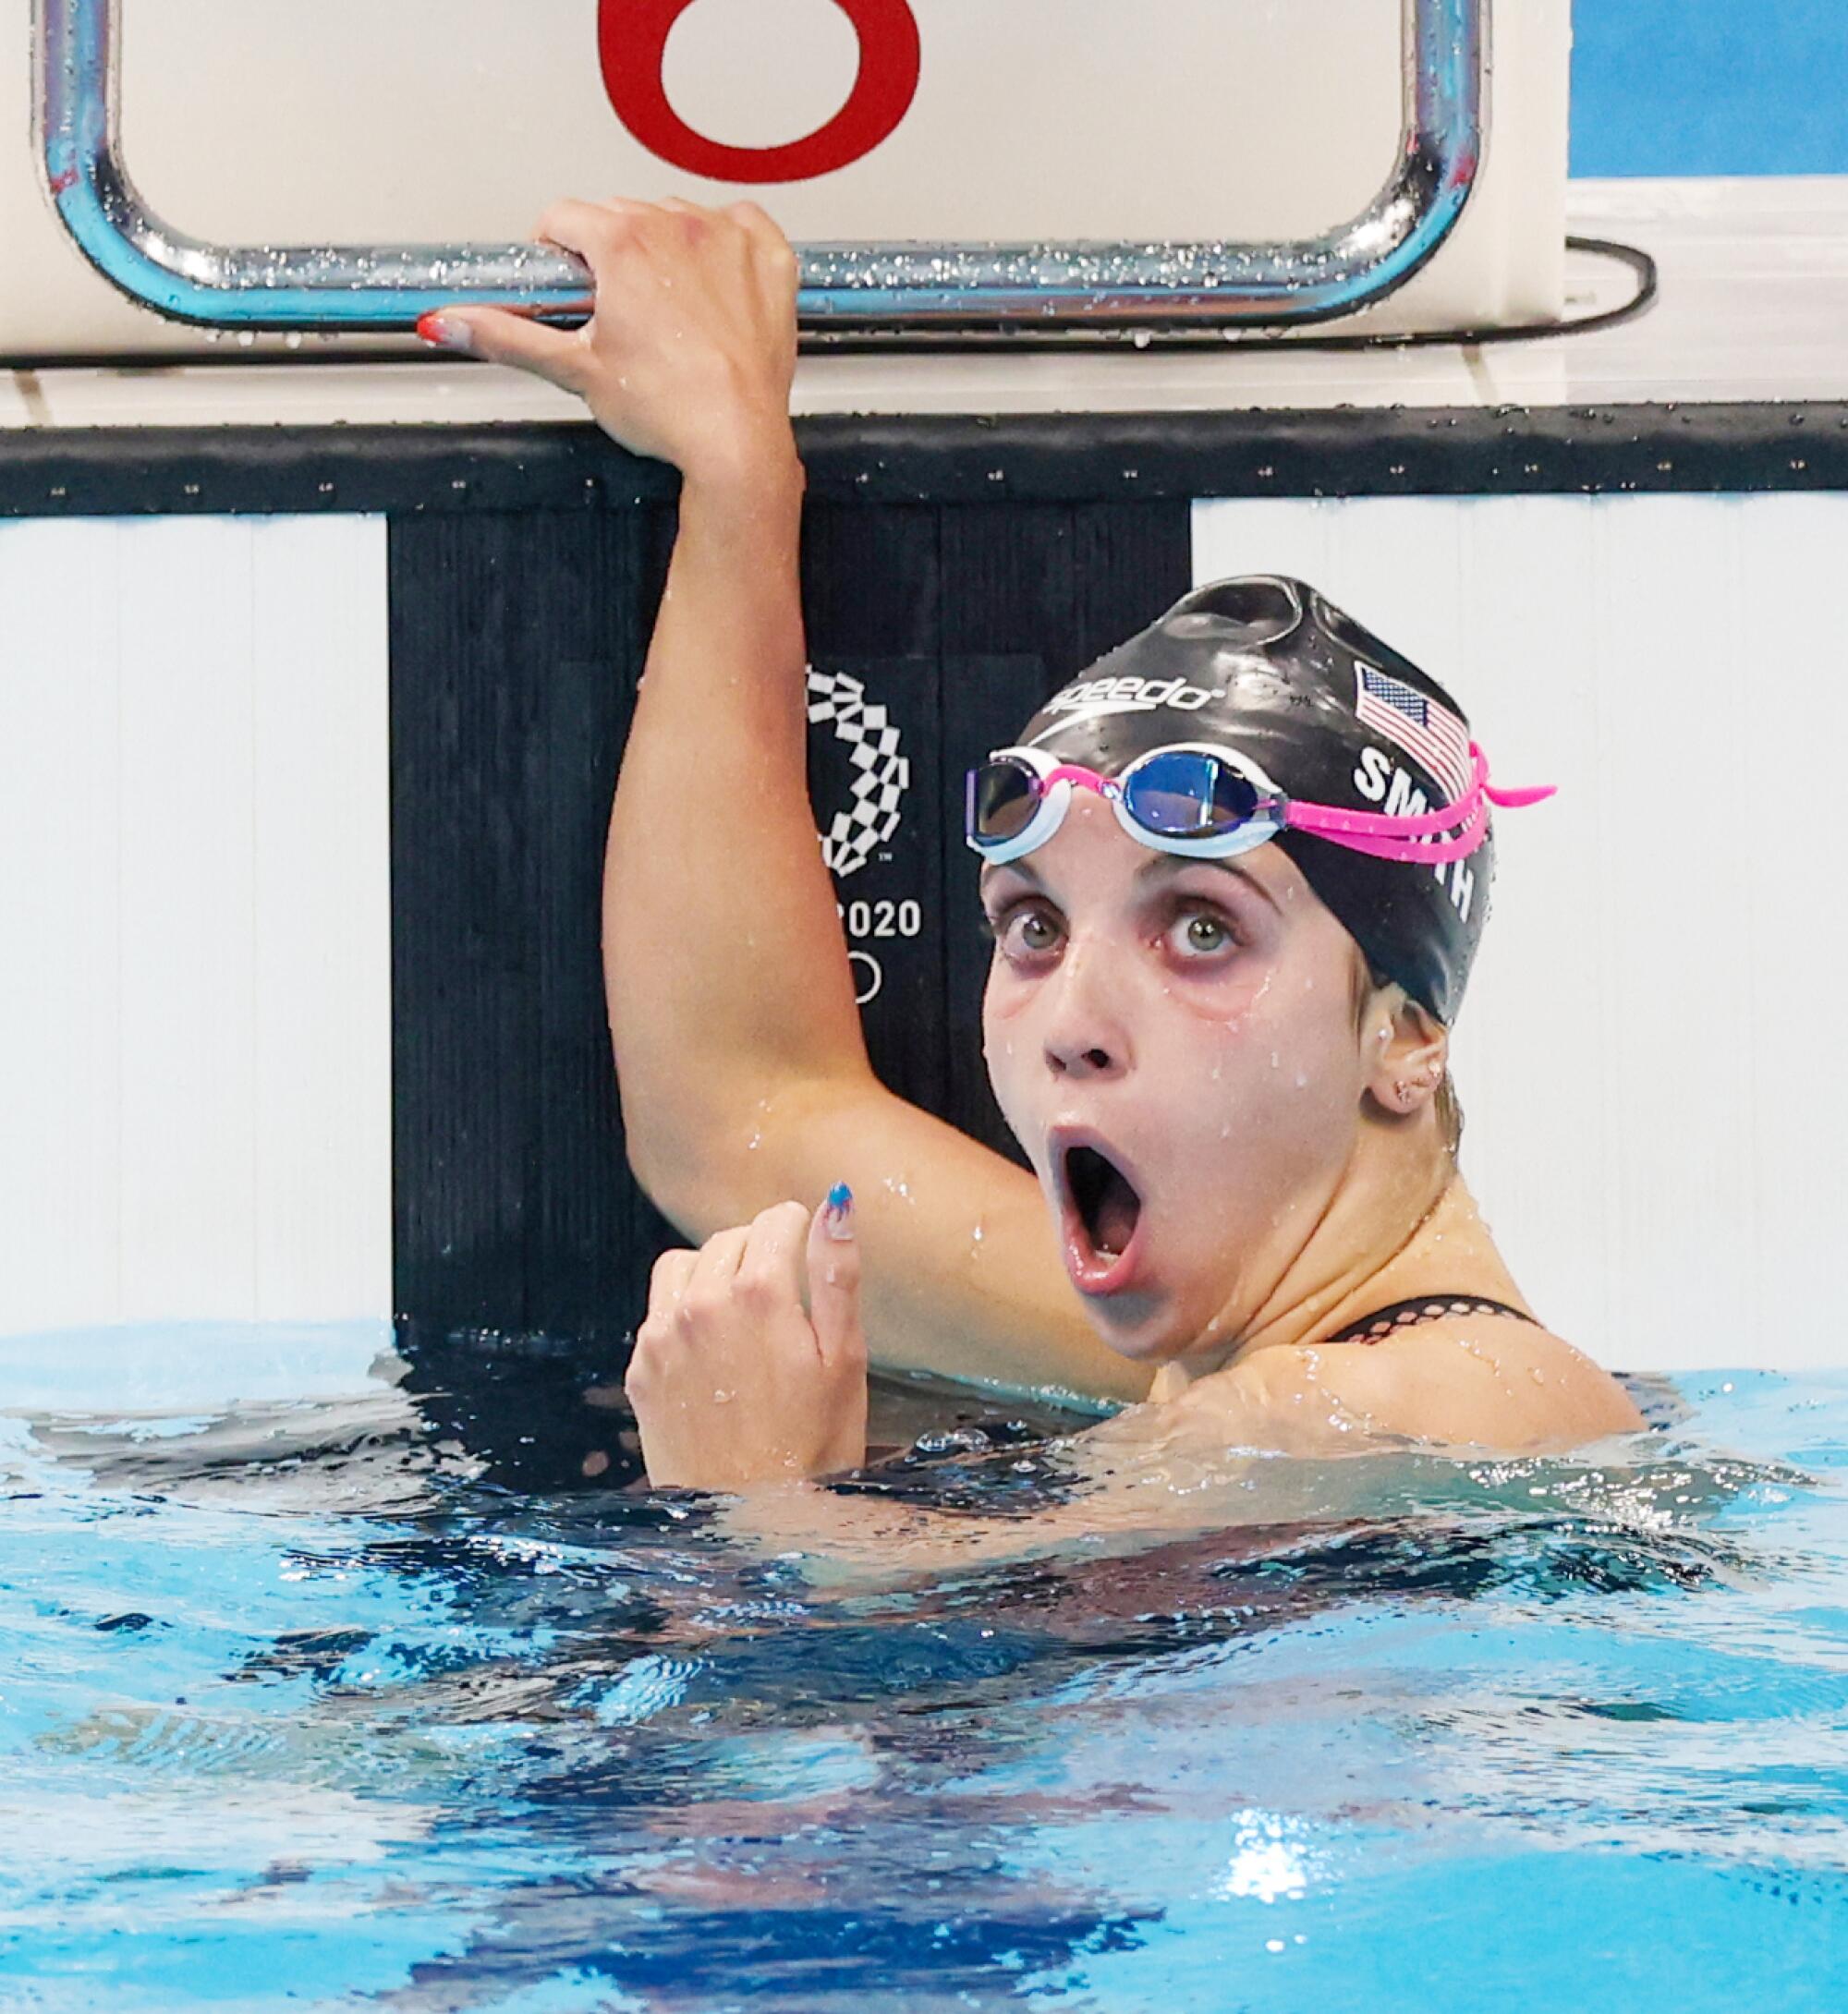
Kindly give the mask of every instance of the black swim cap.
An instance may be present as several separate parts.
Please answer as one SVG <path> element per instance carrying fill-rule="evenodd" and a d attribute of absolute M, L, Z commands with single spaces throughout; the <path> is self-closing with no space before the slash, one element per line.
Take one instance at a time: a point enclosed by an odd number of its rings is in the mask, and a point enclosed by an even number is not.
<path fill-rule="evenodd" d="M 1444 688 L 1301 581 L 1279 576 L 1243 576 L 1203 586 L 1049 698 L 1018 740 L 1110 775 L 1147 750 L 1178 742 L 1219 743 L 1247 756 L 1291 798 L 1355 810 L 1413 816 L 1455 803 L 1469 789 L 1468 723 Z M 1492 834 L 1464 860 L 1439 867 L 1374 858 L 1307 832 L 1287 831 L 1276 838 L 1380 975 L 1395 981 L 1447 1025 L 1454 1020 L 1487 916 L 1492 867 Z"/>

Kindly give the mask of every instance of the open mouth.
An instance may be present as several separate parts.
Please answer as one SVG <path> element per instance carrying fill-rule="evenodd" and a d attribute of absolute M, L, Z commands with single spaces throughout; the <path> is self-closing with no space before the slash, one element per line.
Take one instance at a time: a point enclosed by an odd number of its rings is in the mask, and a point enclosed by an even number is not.
<path fill-rule="evenodd" d="M 1141 1198 L 1127 1178 L 1102 1152 L 1088 1145 L 1076 1145 L 1067 1151 L 1066 1181 L 1092 1249 L 1101 1258 L 1113 1259 L 1126 1251 L 1141 1212 Z"/>

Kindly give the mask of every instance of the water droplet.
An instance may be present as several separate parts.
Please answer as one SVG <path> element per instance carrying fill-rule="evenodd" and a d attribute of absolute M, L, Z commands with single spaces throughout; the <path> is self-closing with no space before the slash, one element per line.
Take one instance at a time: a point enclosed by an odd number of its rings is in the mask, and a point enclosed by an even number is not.
<path fill-rule="evenodd" d="M 732 1401 L 735 1395 L 732 1390 L 719 1389 L 712 1393 L 712 1403 L 717 1404 L 724 1404 Z"/>

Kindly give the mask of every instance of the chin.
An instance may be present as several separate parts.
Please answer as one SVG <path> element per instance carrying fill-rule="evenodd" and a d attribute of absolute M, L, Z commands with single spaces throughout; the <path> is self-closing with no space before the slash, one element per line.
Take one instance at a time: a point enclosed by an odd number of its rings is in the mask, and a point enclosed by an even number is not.
<path fill-rule="evenodd" d="M 1182 1318 L 1173 1303 L 1164 1296 L 1127 1295 L 1108 1301 L 1086 1297 L 1086 1311 L 1099 1338 L 1122 1358 L 1154 1368 L 1185 1358 L 1200 1346 L 1201 1322 Z"/>
<path fill-rule="evenodd" d="M 1112 1350 L 1126 1360 L 1152 1365 L 1166 1362 L 1177 1346 L 1162 1318 L 1163 1310 L 1147 1295 L 1098 1296 L 1080 1294 L 1085 1312 L 1095 1332 Z"/>

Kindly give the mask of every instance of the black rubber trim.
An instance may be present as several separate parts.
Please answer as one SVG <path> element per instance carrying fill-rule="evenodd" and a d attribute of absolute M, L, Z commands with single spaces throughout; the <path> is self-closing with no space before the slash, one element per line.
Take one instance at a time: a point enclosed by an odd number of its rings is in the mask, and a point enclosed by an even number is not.
<path fill-rule="evenodd" d="M 1466 408 L 1368 408 L 991 417 L 821 417 L 797 427 L 813 496 L 862 503 L 1070 502 L 1234 496 L 1720 491 L 1848 489 L 1848 400 L 1844 402 Z M 625 455 L 590 424 L 23 431 L 0 437 L 0 516 L 30 516 L 334 510 L 413 512 L 623 507 L 671 498 L 677 480 L 668 468 Z"/>

